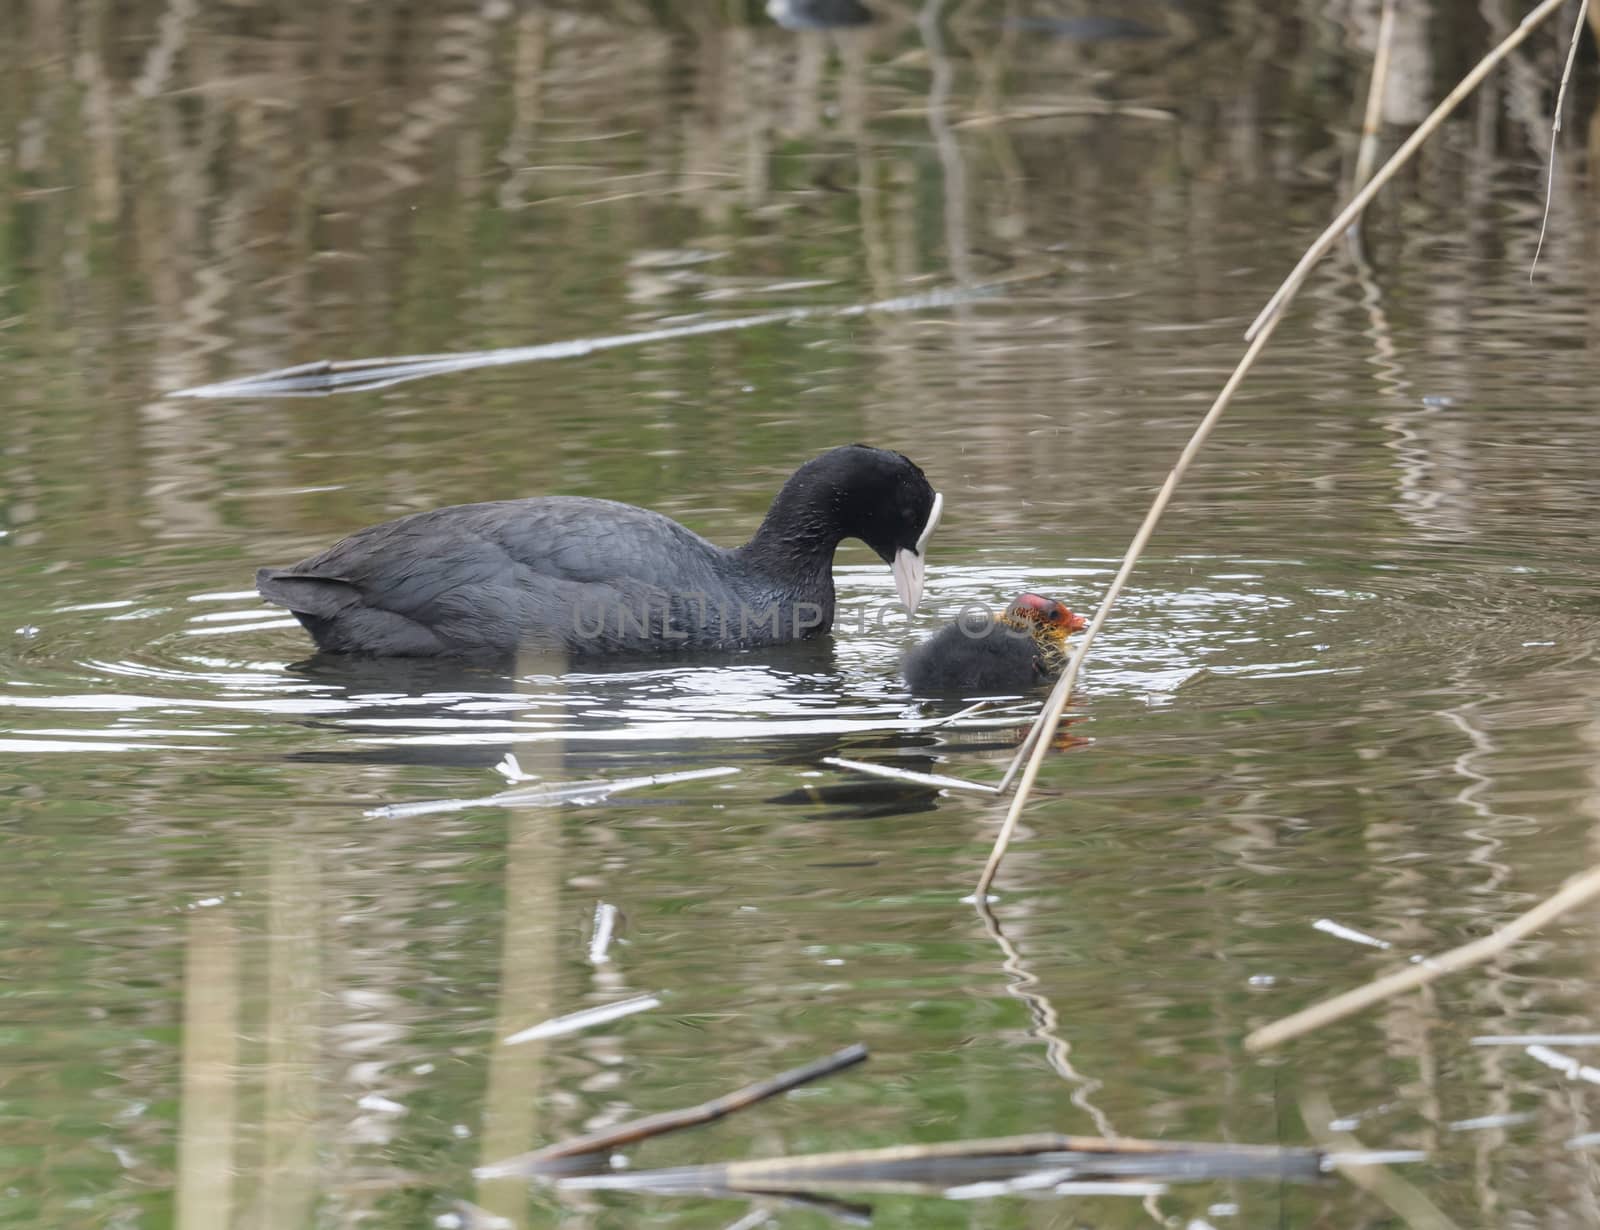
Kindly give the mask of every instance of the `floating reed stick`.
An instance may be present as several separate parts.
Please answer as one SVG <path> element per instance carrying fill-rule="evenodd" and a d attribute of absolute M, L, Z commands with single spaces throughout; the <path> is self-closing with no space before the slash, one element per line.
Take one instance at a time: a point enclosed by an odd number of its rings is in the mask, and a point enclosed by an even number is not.
<path fill-rule="evenodd" d="M 830 756 L 823 757 L 821 763 L 877 777 L 945 789 L 956 789 L 989 794 L 1000 793 L 997 786 L 951 776 L 903 769 L 895 766 Z"/>
<path fill-rule="evenodd" d="M 556 1181 L 560 1190 L 639 1190 L 663 1193 L 720 1192 L 794 1193 L 819 1191 L 872 1193 L 940 1191 L 981 1182 L 1003 1182 L 1027 1175 L 1049 1173 L 1058 1181 L 1146 1180 L 1207 1181 L 1232 1178 L 1313 1181 L 1325 1172 L 1325 1154 L 1312 1148 L 1159 1141 L 1036 1133 L 1018 1136 L 811 1154 L 644 1171 L 574 1176 Z"/>
<path fill-rule="evenodd" d="M 601 779 L 518 788 L 476 798 L 437 800 L 385 805 L 363 811 L 364 817 L 382 819 L 403 819 L 432 814 L 466 810 L 481 807 L 503 807 L 512 808 L 550 806 L 566 803 L 591 804 L 605 801 L 616 794 L 652 786 L 735 775 L 742 771 L 732 765 L 618 779 Z M 519 775 L 518 780 L 530 780 L 514 763 L 507 767 Z"/>

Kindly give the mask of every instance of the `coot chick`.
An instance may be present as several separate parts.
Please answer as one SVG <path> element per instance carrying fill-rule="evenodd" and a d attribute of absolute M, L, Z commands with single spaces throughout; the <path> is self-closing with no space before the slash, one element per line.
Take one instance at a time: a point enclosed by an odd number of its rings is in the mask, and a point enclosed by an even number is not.
<path fill-rule="evenodd" d="M 1033 593 L 1022 593 L 996 616 L 963 616 L 908 651 L 901 667 L 909 687 L 916 693 L 969 696 L 1027 692 L 1054 677 L 1066 663 L 1068 635 L 1085 627 L 1088 621 L 1059 602 Z"/>
<path fill-rule="evenodd" d="M 523 648 L 586 657 L 696 649 L 742 649 L 789 642 L 829 631 L 834 615 L 833 555 L 840 540 L 859 537 L 891 566 L 902 605 L 914 612 L 923 590 L 925 547 L 939 519 L 943 500 L 914 463 L 899 453 L 856 445 L 833 449 L 803 464 L 784 484 L 755 535 L 740 548 L 720 548 L 661 514 L 610 500 L 553 496 L 461 505 L 411 515 L 358 531 L 325 551 L 285 568 L 260 568 L 255 583 L 263 598 L 289 608 L 324 652 L 416 657 L 506 656 Z"/>

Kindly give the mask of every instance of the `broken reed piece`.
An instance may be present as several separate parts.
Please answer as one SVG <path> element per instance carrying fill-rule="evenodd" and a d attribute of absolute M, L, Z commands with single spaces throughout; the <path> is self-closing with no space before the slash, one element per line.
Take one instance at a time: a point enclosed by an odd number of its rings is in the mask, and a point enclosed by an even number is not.
<path fill-rule="evenodd" d="M 804 1155 L 646 1171 L 575 1176 L 556 1180 L 561 1190 L 627 1190 L 672 1193 L 736 1192 L 782 1194 L 805 1192 L 921 1193 L 986 1181 L 1002 1181 L 1037 1172 L 1061 1172 L 1064 1181 L 1172 1179 L 1182 1181 L 1263 1178 L 1312 1182 L 1325 1174 L 1325 1156 L 1316 1149 L 1070 1136 L 1051 1132 L 1017 1136 Z"/>
<path fill-rule="evenodd" d="M 616 1126 L 572 1138 L 475 1170 L 475 1177 L 482 1179 L 521 1175 L 533 1175 L 547 1169 L 559 1170 L 561 1162 L 635 1143 L 667 1133 L 712 1122 L 794 1088 L 858 1064 L 868 1058 L 867 1047 L 857 1042 L 828 1056 L 694 1106 L 642 1117 Z"/>

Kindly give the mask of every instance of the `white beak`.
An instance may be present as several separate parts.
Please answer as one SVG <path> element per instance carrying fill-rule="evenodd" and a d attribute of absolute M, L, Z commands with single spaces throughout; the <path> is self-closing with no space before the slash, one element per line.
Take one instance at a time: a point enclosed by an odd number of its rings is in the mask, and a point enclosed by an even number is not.
<path fill-rule="evenodd" d="M 908 614 L 914 614 L 920 602 L 925 580 L 925 548 L 940 519 L 942 511 L 942 494 L 935 493 L 934 503 L 914 549 L 899 548 L 896 552 L 892 566 L 898 597 Z"/>
<path fill-rule="evenodd" d="M 941 493 L 935 492 L 933 503 L 927 520 L 916 544 L 916 553 L 920 556 L 924 555 L 926 546 L 941 518 L 943 498 Z"/>
<path fill-rule="evenodd" d="M 919 604 L 924 584 L 925 563 L 922 557 L 907 549 L 901 548 L 896 551 L 892 566 L 892 570 L 899 599 L 908 614 L 914 614 Z"/>

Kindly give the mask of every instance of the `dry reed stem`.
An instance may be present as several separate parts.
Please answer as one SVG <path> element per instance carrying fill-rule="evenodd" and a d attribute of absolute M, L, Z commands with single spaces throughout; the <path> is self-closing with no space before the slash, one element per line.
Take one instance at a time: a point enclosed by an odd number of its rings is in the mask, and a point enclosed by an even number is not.
<path fill-rule="evenodd" d="M 1529 281 L 1532 282 L 1546 234 L 1552 197 L 1559 136 L 1562 126 L 1562 107 L 1575 61 L 1580 38 L 1588 11 L 1588 0 L 1581 0 L 1554 108 L 1546 192 L 1540 230 L 1535 252 L 1530 265 Z"/>
<path fill-rule="evenodd" d="M 1465 969 L 1499 955 L 1515 943 L 1562 914 L 1600 896 L 1600 865 L 1572 880 L 1552 896 L 1485 937 L 1408 966 L 1252 1032 L 1244 1041 L 1245 1049 L 1254 1053 L 1269 1049 L 1401 993 L 1427 984 L 1444 975 Z"/>
<path fill-rule="evenodd" d="M 1566 0 L 1542 0 L 1505 39 L 1488 53 L 1456 86 L 1352 199 L 1305 253 L 1297 265 L 1255 319 L 1244 336 L 1252 340 L 1270 319 L 1292 298 L 1311 269 L 1364 210 L 1376 194 L 1415 153 L 1451 113 L 1481 82 L 1487 74 L 1563 4 Z"/>
<path fill-rule="evenodd" d="M 1378 138 L 1382 120 L 1383 100 L 1386 90 L 1396 17 L 1396 0 L 1384 0 L 1375 47 L 1372 71 L 1355 166 L 1352 179 L 1352 190 L 1359 189 L 1369 180 L 1378 149 Z M 1352 231 L 1359 229 L 1360 218 L 1352 226 Z"/>
<path fill-rule="evenodd" d="M 1023 749 L 1031 749 L 1017 789 L 975 890 L 978 902 L 984 901 L 1051 744 L 1085 657 L 1132 572 L 1185 473 L 1229 403 L 1240 384 L 1276 328 L 1278 317 L 1273 317 L 1254 340 L 1191 437 L 1144 518 L 1119 569 L 1062 676 L 1051 693 Z M 1015 758 L 1001 783 L 1008 783 L 1016 763 Z"/>
<path fill-rule="evenodd" d="M 1054 688 L 1046 702 L 1045 709 L 1041 711 L 1041 718 L 1034 721 L 1010 762 L 998 785 L 998 792 L 1004 794 L 1009 790 L 1017 772 L 1030 757 L 1044 727 L 1042 716 L 1056 700 Z M 1075 668 L 1069 662 L 1069 671 L 1075 675 Z"/>
<path fill-rule="evenodd" d="M 1179 483 L 1275 328 L 1284 307 L 1295 296 L 1309 271 L 1360 214 L 1382 186 L 1413 157 L 1426 139 L 1504 57 L 1565 1 L 1543 0 L 1518 26 L 1474 67 L 1364 186 L 1306 252 L 1246 332 L 1249 347 L 1185 447 L 1142 522 L 1102 602 L 1062 676 L 1051 693 L 1035 726 L 1003 776 L 1000 789 L 1006 789 L 1026 756 L 1021 779 L 978 882 L 976 893 L 981 902 L 987 895 L 1041 767 L 1085 657 L 1148 542 Z"/>

